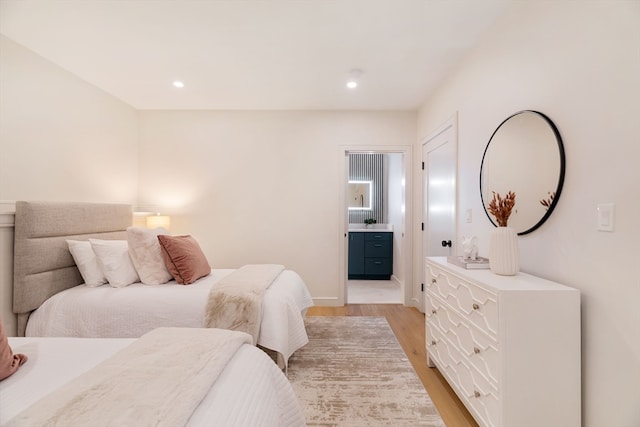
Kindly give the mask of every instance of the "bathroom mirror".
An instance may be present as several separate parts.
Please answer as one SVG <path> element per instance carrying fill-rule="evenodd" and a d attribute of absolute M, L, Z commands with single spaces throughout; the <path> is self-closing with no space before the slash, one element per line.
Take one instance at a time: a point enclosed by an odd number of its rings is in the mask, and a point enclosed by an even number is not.
<path fill-rule="evenodd" d="M 371 201 L 372 200 L 371 193 L 371 181 L 349 181 L 348 185 L 349 189 L 348 194 L 349 199 L 348 208 L 350 210 L 372 210 Z"/>
<path fill-rule="evenodd" d="M 494 132 L 487 145 L 483 156 L 480 173 L 480 191 L 485 212 L 493 224 L 497 227 L 497 221 L 488 211 L 488 207 L 493 197 L 494 192 L 503 197 L 511 190 L 516 195 L 514 208 L 508 221 L 508 226 L 514 228 L 519 235 L 530 233 L 542 225 L 550 215 L 557 204 L 563 185 L 565 170 L 565 156 L 561 137 L 554 123 L 545 115 L 537 111 L 525 110 L 511 115 L 500 124 Z"/>

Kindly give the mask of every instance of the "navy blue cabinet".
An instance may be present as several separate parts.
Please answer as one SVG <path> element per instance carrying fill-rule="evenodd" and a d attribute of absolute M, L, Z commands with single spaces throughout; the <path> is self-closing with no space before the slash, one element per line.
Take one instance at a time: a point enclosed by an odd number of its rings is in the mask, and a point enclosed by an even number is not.
<path fill-rule="evenodd" d="M 349 280 L 353 278 L 352 276 L 359 276 L 364 275 L 365 270 L 364 265 L 364 233 L 356 232 L 349 232 L 348 269 Z"/>
<path fill-rule="evenodd" d="M 389 280 L 393 272 L 393 232 L 369 232 L 349 232 L 348 279 L 355 279 Z"/>

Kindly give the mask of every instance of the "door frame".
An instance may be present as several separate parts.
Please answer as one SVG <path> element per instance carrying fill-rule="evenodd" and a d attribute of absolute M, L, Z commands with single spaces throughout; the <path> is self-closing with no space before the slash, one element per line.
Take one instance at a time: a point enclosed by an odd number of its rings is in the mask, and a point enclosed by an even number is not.
<path fill-rule="evenodd" d="M 426 191 L 425 184 L 428 178 L 428 173 L 424 164 L 426 158 L 427 148 L 428 144 L 446 132 L 451 131 L 451 139 L 454 145 L 455 153 L 455 181 L 454 185 L 455 197 L 455 203 L 453 216 L 454 226 L 453 225 L 452 253 L 455 253 L 458 239 L 458 223 L 457 219 L 459 202 L 458 181 L 459 177 L 458 158 L 458 114 L 456 110 L 453 115 L 426 137 L 421 144 L 422 149 L 421 158 L 423 165 L 421 176 L 421 214 L 423 226 L 421 237 L 421 256 L 420 260 L 422 265 L 427 254 L 429 245 L 428 220 L 428 212 L 427 201 L 425 198 Z M 426 278 L 425 267 L 421 265 L 420 270 L 420 279 L 424 287 Z M 424 313 L 424 297 L 418 304 L 419 309 Z"/>
<path fill-rule="evenodd" d="M 411 232 L 413 225 L 412 214 L 413 210 L 412 167 L 412 155 L 413 147 L 409 145 L 387 146 L 373 146 L 360 145 L 356 146 L 339 146 L 340 160 L 344 166 L 341 170 L 338 193 L 339 199 L 339 231 L 338 235 L 339 243 L 338 259 L 340 286 L 338 293 L 338 305 L 345 305 L 347 301 L 347 286 L 348 274 L 347 267 L 348 245 L 348 232 L 349 226 L 347 202 L 349 169 L 349 153 L 358 153 L 403 154 L 404 196 L 405 203 L 404 218 L 404 230 L 394 230 L 394 233 L 400 231 L 402 235 L 401 243 L 404 266 L 404 278 L 401 284 L 402 299 L 405 306 L 410 305 L 410 292 L 413 282 L 413 257 L 412 253 L 413 237 Z"/>

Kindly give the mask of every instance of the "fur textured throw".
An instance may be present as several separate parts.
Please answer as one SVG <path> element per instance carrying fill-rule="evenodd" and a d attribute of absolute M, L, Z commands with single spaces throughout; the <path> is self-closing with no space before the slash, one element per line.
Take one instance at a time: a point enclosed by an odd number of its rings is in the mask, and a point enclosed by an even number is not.
<path fill-rule="evenodd" d="M 262 313 L 262 300 L 265 291 L 284 269 L 284 265 L 272 264 L 250 264 L 244 266 L 221 279 L 219 283 L 212 287 L 209 294 L 205 313 L 204 326 L 208 328 L 218 328 L 246 332 L 252 336 L 254 346 L 257 342 L 260 329 Z"/>

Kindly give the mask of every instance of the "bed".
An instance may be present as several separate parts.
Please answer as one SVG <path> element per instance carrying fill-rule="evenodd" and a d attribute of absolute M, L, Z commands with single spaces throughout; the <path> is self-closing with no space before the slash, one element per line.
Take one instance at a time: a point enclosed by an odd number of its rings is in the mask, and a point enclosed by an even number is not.
<path fill-rule="evenodd" d="M 91 239 L 123 241 L 127 236 L 127 228 L 131 226 L 133 215 L 131 205 L 122 204 L 36 202 L 17 201 L 16 206 L 14 246 L 14 282 L 13 311 L 18 315 L 18 332 L 19 336 L 114 338 L 135 338 L 157 327 L 202 327 L 207 294 L 235 270 L 213 268 L 210 274 L 187 286 L 178 284 L 174 281 L 156 286 L 138 283 L 118 288 L 107 286 L 92 287 L 86 286 L 70 252 L 67 240 L 81 241 Z M 308 342 L 303 317 L 307 308 L 314 304 L 302 278 L 294 271 L 284 269 L 264 293 L 260 326 L 256 344 L 265 349 L 275 352 L 279 366 L 285 368 L 290 355 Z"/>
<path fill-rule="evenodd" d="M 184 340 L 195 340 L 188 332 L 209 333 L 222 330 L 197 328 L 159 328 L 139 339 L 65 338 L 9 338 L 8 342 L 15 353 L 27 354 L 28 360 L 17 371 L 0 382 L 0 426 L 41 425 L 42 418 L 52 425 L 77 426 L 86 425 L 89 418 L 91 425 L 128 425 L 247 426 L 263 425 L 300 426 L 305 424 L 304 417 L 296 397 L 284 374 L 263 351 L 252 345 L 243 343 L 233 350 L 229 359 L 203 380 L 200 371 L 190 380 L 184 380 L 186 368 L 178 363 L 170 366 L 157 366 L 149 370 L 149 374 L 160 373 L 164 378 L 159 380 L 178 387 L 157 387 L 161 392 L 157 395 L 150 385 L 126 386 L 116 382 L 118 377 L 130 378 L 126 371 L 144 361 L 131 356 L 132 347 L 154 333 L 170 332 L 169 336 L 155 335 L 174 342 L 177 333 Z M 124 374 L 100 377 L 115 366 L 123 370 Z M 187 366 L 198 366 L 197 361 L 187 360 Z M 247 335 L 243 333 L 223 330 L 224 333 Z M 90 396 L 94 390 L 101 390 L 99 395 Z M 124 357 L 127 363 L 116 363 Z M 117 385 L 109 390 L 110 382 Z M 212 339 L 208 336 L 199 339 Z"/>

